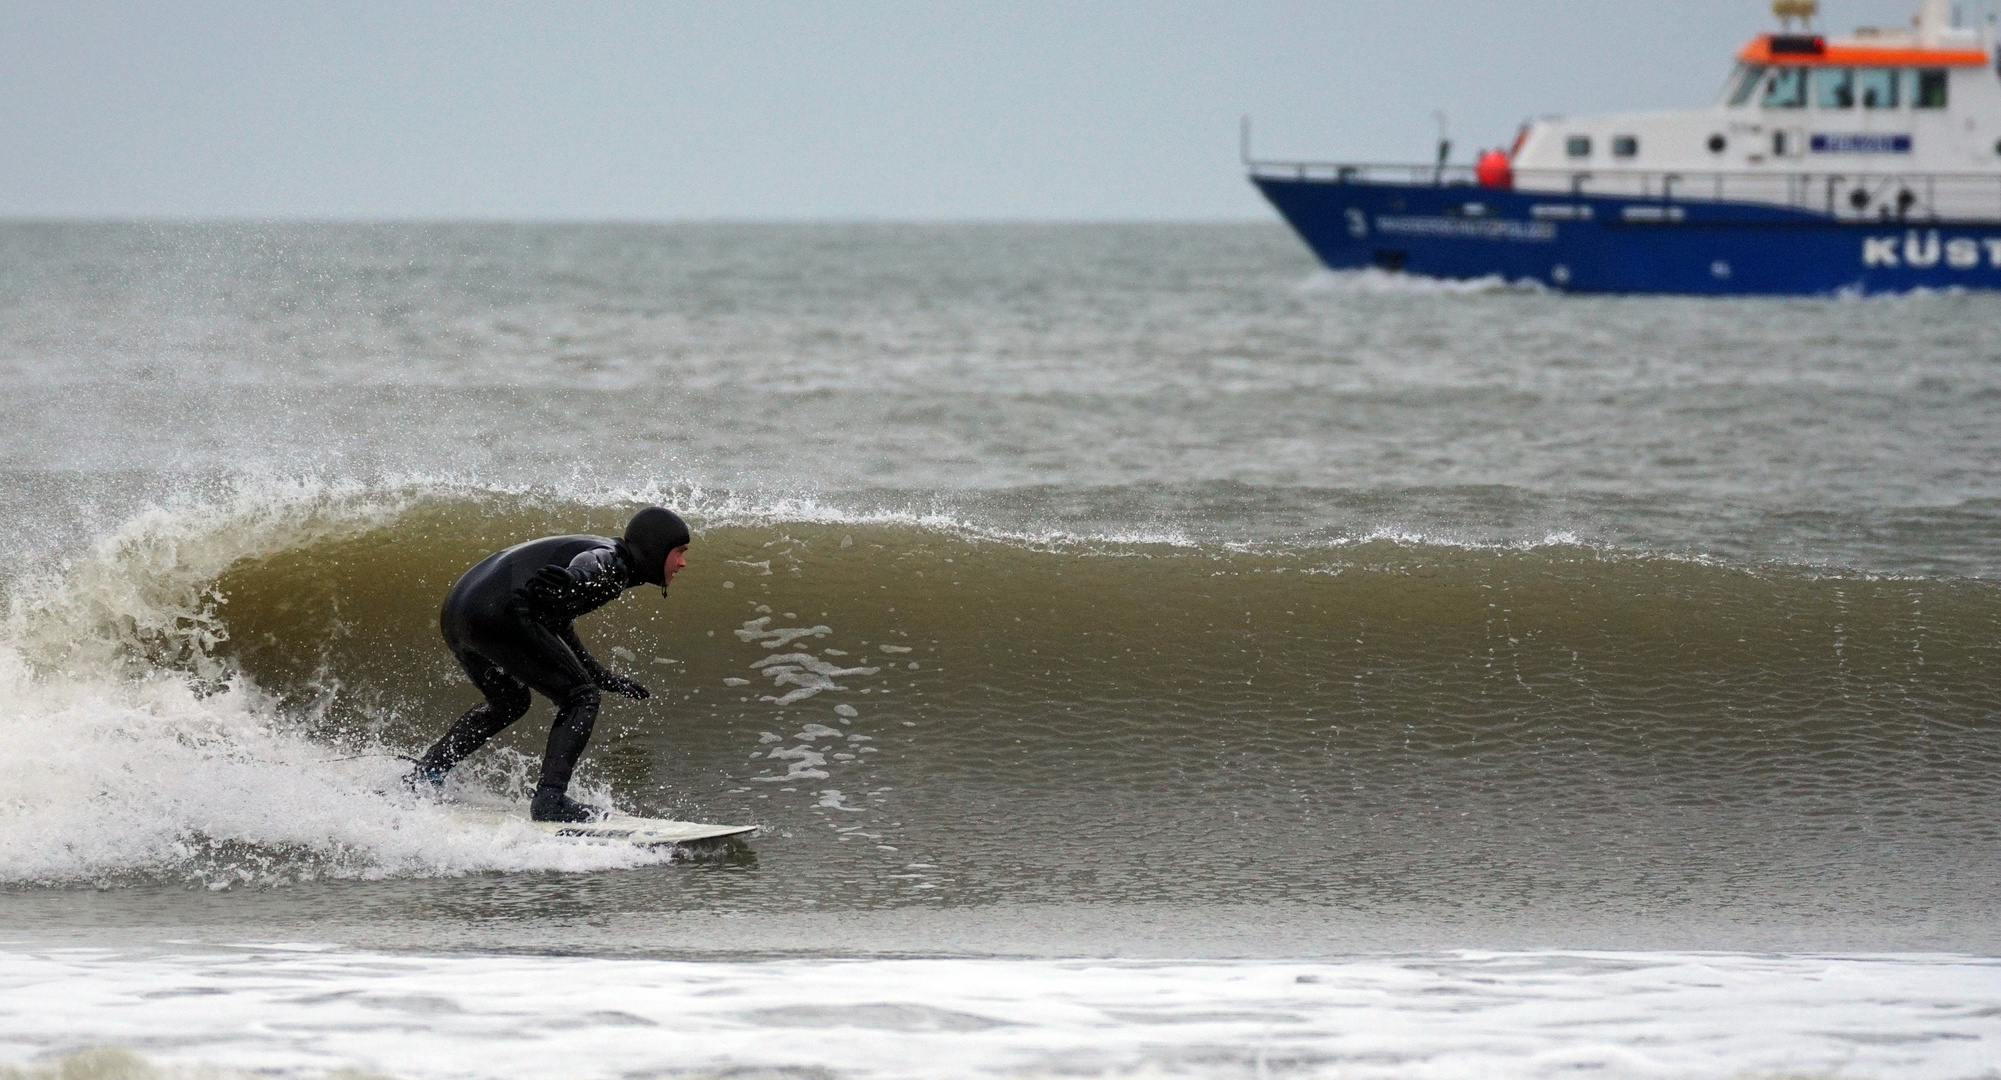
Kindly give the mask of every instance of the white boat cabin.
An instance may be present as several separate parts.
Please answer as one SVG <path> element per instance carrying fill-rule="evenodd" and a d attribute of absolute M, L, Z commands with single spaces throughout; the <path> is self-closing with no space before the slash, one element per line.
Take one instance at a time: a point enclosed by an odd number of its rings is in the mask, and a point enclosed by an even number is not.
<path fill-rule="evenodd" d="M 1738 64 L 1716 102 L 1706 109 L 1535 120 L 1524 127 L 1510 156 L 1515 186 L 1528 189 L 1776 202 L 1851 218 L 2001 218 L 2001 72 L 1992 24 L 1975 29 L 1954 26 L 1948 0 L 1925 0 L 1911 28 L 1863 29 L 1844 39 L 1797 32 L 1760 34 L 1739 53 Z M 1785 21 L 1812 19 L 1813 0 L 1777 0 L 1773 9 Z"/>

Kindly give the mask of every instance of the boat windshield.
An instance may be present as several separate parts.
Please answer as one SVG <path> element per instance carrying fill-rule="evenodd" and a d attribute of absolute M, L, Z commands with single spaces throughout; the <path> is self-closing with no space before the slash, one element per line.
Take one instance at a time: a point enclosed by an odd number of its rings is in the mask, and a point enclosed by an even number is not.
<path fill-rule="evenodd" d="M 1848 109 L 1854 106 L 1855 101 L 1853 68 L 1815 68 L 1811 75 L 1815 107 L 1821 109 Z"/>
<path fill-rule="evenodd" d="M 1916 89 L 1912 99 L 1914 107 L 1924 109 L 1941 109 L 1947 107 L 1947 96 L 1948 74 L 1944 69 L 1921 69 L 1916 72 Z"/>
<path fill-rule="evenodd" d="M 1863 68 L 1858 73 L 1859 94 L 1862 106 L 1866 109 L 1893 109 L 1899 106 L 1899 87 L 1898 68 Z"/>
<path fill-rule="evenodd" d="M 1806 105 L 1807 71 L 1802 67 L 1779 67 L 1771 70 L 1767 80 L 1762 105 L 1767 108 L 1800 108 Z"/>
<path fill-rule="evenodd" d="M 1743 68 L 1738 84 L 1728 100 L 1729 107 L 1742 107 L 1758 89 L 1766 69 L 1760 65 L 1748 65 Z"/>

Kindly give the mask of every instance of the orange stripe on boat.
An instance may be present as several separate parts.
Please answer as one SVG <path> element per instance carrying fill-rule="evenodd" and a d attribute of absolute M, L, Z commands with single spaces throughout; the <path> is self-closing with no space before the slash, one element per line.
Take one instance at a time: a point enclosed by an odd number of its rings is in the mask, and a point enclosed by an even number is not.
<path fill-rule="evenodd" d="M 1988 62 L 1988 54 L 1980 50 L 1861 46 L 1846 44 L 1829 43 L 1819 52 L 1772 52 L 1772 35 L 1765 34 L 1754 38 L 1739 54 L 1739 59 L 1750 63 L 1807 66 L 1895 66 L 1928 67 L 1983 66 Z"/>

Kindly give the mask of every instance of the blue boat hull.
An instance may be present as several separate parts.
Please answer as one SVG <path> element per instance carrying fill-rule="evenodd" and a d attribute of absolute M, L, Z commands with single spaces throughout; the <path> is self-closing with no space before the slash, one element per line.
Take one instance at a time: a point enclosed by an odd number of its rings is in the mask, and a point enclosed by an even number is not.
<path fill-rule="evenodd" d="M 2001 289 L 2001 223 L 1843 221 L 1827 215 L 1779 206 L 1694 200 L 1652 200 L 1480 187 L 1283 178 L 1254 174 L 1253 181 L 1322 261 L 1334 270 L 1377 267 L 1448 279 L 1499 277 L 1573 292 L 1795 295 L 1904 292 L 1916 289 Z"/>

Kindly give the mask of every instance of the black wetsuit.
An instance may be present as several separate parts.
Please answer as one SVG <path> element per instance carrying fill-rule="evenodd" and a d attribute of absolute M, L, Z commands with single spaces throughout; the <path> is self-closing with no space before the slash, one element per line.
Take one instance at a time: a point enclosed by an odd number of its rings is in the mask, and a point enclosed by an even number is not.
<path fill-rule="evenodd" d="M 461 576 L 447 595 L 439 623 L 447 645 L 486 700 L 466 712 L 417 762 L 411 781 L 436 784 L 453 767 L 527 712 L 530 689 L 550 699 L 558 707 L 531 810 L 537 820 L 582 820 L 588 811 L 565 796 L 573 770 L 587 743 L 599 710 L 601 689 L 644 699 L 648 691 L 634 680 L 607 671 L 588 654 L 570 622 L 616 598 L 628 587 L 648 583 L 662 585 L 666 552 L 688 543 L 688 527 L 669 511 L 653 508 L 634 517 L 623 540 L 591 535 L 546 537 L 511 547 L 486 558 Z"/>

